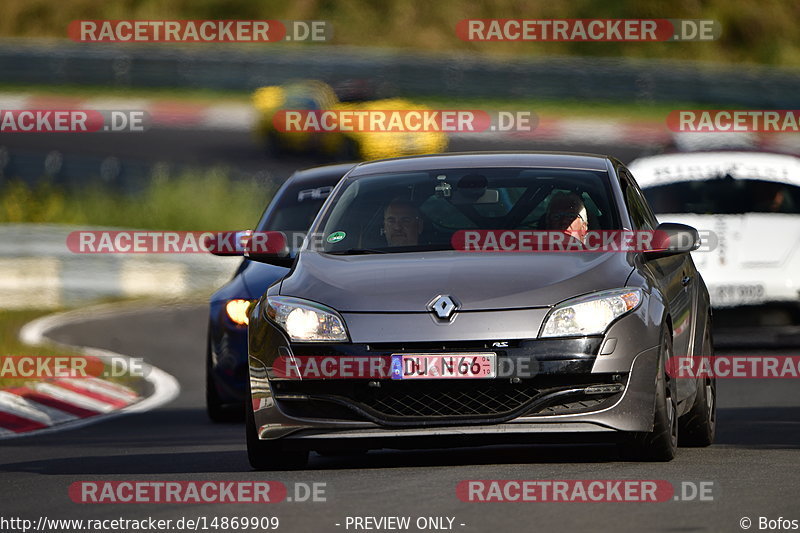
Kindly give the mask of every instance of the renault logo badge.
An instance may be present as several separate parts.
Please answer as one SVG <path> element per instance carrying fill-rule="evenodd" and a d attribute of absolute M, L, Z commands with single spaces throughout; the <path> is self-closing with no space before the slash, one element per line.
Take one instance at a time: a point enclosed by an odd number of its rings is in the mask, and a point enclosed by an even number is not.
<path fill-rule="evenodd" d="M 451 320 L 453 317 L 455 312 L 458 308 L 458 304 L 451 296 L 445 295 L 439 295 L 428 304 L 428 309 L 432 311 L 440 320 Z"/>

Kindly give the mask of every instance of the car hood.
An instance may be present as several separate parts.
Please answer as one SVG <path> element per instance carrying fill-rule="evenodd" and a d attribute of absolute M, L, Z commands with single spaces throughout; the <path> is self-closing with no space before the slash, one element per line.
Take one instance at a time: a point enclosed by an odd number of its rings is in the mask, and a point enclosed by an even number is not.
<path fill-rule="evenodd" d="M 285 275 L 289 269 L 272 265 L 254 262 L 244 259 L 233 277 L 210 296 L 210 302 L 223 302 L 233 299 L 259 299 L 267 288 Z"/>
<path fill-rule="evenodd" d="M 341 312 L 427 312 L 427 306 L 437 295 L 448 295 L 457 300 L 462 311 L 492 310 L 551 306 L 568 298 L 597 290 L 624 286 L 632 268 L 626 253 L 469 253 L 452 251 L 341 256 L 302 251 L 293 272 L 283 280 L 280 291 L 282 295 L 304 298 L 327 305 Z"/>

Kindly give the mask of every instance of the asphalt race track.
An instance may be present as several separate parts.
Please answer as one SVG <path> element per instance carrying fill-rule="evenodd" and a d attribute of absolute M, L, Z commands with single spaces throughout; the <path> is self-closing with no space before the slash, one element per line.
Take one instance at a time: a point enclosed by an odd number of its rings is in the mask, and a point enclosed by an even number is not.
<path fill-rule="evenodd" d="M 132 166 L 148 168 L 157 163 L 165 163 L 194 169 L 213 166 L 225 167 L 237 172 L 252 174 L 265 173 L 280 182 L 295 170 L 330 163 L 330 160 L 296 156 L 280 160 L 268 159 L 252 133 L 244 131 L 223 131 L 215 130 L 154 128 L 145 133 L 94 133 L 90 135 L 72 134 L 27 133 L 23 135 L 0 135 L 0 145 L 11 157 L 18 156 L 30 161 L 36 167 L 27 171 L 37 178 L 42 171 L 46 155 L 56 150 L 62 156 L 65 165 L 84 166 L 96 173 L 106 158 L 113 157 Z M 583 151 L 614 156 L 626 163 L 643 153 L 641 148 L 601 142 L 577 147 L 564 142 L 522 139 L 511 141 L 478 137 L 470 139 L 463 136 L 450 143 L 449 151 L 494 150 L 548 150 Z"/>
<path fill-rule="evenodd" d="M 163 518 L 232 516 L 278 516 L 281 531 L 345 531 L 346 516 L 451 517 L 456 531 L 621 531 L 741 531 L 739 519 L 749 517 L 757 530 L 759 517 L 799 519 L 800 513 L 794 504 L 800 454 L 800 395 L 795 380 L 722 380 L 719 384 L 718 444 L 708 449 L 681 449 L 677 459 L 667 464 L 619 463 L 614 447 L 601 445 L 559 446 L 541 444 L 433 451 L 374 451 L 363 457 L 312 457 L 309 469 L 297 472 L 254 473 L 246 461 L 243 425 L 212 425 L 204 412 L 203 369 L 206 311 L 202 303 L 193 306 L 161 307 L 66 326 L 50 333 L 58 341 L 104 348 L 142 358 L 175 376 L 182 386 L 181 395 L 169 405 L 147 413 L 131 415 L 67 432 L 0 441 L 0 511 L 24 518 Z M 5 136 L 1 143 L 12 153 L 45 154 L 56 148 L 65 156 L 105 158 L 204 166 L 222 164 L 246 173 L 265 171 L 280 180 L 296 169 L 324 163 L 301 158 L 276 161 L 267 159 L 249 133 L 153 129 L 144 136 L 110 134 L 49 136 L 36 134 Z M 456 484 L 469 479 L 635 479 L 668 480 L 678 490 L 682 483 L 713 482 L 712 501 L 673 501 L 662 503 L 462 503 L 456 496 Z M 76 504 L 68 496 L 68 487 L 75 481 L 134 481 L 276 480 L 285 484 L 292 496 L 296 483 L 325 483 L 325 502 L 286 502 L 269 505 L 233 504 Z M 640 148 L 603 144 L 577 146 L 554 142 L 493 143 L 477 139 L 451 142 L 451 151 L 509 149 L 565 150 L 607 153 L 628 162 L 642 153 Z M 719 354 L 800 355 L 800 349 L 772 348 L 718 349 Z"/>
<path fill-rule="evenodd" d="M 453 516 L 456 531 L 689 531 L 741 531 L 740 518 L 750 517 L 753 530 L 758 530 L 758 517 L 800 519 L 795 497 L 800 457 L 800 398 L 795 380 L 720 380 L 717 444 L 707 449 L 680 449 L 677 459 L 666 464 L 620 463 L 613 448 L 601 445 L 562 446 L 538 445 L 427 451 L 376 451 L 362 457 L 312 457 L 307 471 L 259 473 L 251 471 L 245 457 L 243 425 L 215 425 L 206 420 L 203 405 L 203 366 L 206 312 L 202 304 L 173 307 L 155 307 L 119 316 L 108 316 L 56 329 L 49 335 L 59 341 L 105 348 L 144 359 L 177 377 L 183 391 L 173 403 L 154 411 L 122 417 L 77 430 L 0 442 L 0 509 L 20 517 L 124 519 L 232 516 L 278 516 L 281 531 L 345 531 L 346 516 L 412 516 Z M 667 480 L 677 488 L 684 482 L 713 481 L 713 501 L 669 501 L 662 503 L 464 503 L 455 496 L 457 482 L 470 479 L 636 479 Z M 121 481 L 126 480 L 201 481 L 212 480 L 276 480 L 287 485 L 290 497 L 295 483 L 325 483 L 326 502 L 285 502 L 268 505 L 236 504 L 73 504 L 66 490 L 74 481 Z M 747 350 L 719 349 L 717 354 L 800 355 L 799 348 L 764 348 Z"/>

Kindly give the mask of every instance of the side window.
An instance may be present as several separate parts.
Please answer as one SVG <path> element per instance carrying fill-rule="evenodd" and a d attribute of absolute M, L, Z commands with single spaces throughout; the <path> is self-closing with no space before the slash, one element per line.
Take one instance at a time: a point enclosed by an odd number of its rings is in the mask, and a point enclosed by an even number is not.
<path fill-rule="evenodd" d="M 623 192 L 627 208 L 636 230 L 654 230 L 656 223 L 655 218 L 647 205 L 638 188 L 630 175 L 627 171 L 621 170 L 620 175 L 622 179 Z"/>
<path fill-rule="evenodd" d="M 649 225 L 651 230 L 658 226 L 658 221 L 642 190 L 640 188 L 631 174 L 626 170 L 626 174 L 629 178 L 635 192 L 635 194 L 641 207 L 642 214 Z"/>

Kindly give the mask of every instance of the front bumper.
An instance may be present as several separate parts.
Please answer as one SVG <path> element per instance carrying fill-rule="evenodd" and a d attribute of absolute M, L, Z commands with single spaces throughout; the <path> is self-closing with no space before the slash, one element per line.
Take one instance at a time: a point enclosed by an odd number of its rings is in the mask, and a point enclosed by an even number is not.
<path fill-rule="evenodd" d="M 442 416 L 408 416 L 387 416 L 386 409 L 377 410 L 360 396 L 340 392 L 348 388 L 369 387 L 369 382 L 331 382 L 269 379 L 269 370 L 256 358 L 250 357 L 252 404 L 260 439 L 315 440 L 345 439 L 357 441 L 377 439 L 395 441 L 403 438 L 488 436 L 528 438 L 531 434 L 640 432 L 652 430 L 655 398 L 655 384 L 659 347 L 655 346 L 635 354 L 628 372 L 592 373 L 596 356 L 587 356 L 584 371 L 575 373 L 574 359 L 564 359 L 558 371 L 538 375 L 529 380 L 520 380 L 519 385 L 537 387 L 546 382 L 553 385 L 538 397 L 534 395 L 513 409 L 498 413 L 484 413 L 480 416 L 459 416 L 451 412 Z M 612 382 L 623 386 L 621 391 L 597 396 L 597 401 L 587 403 L 585 396 L 576 398 L 568 393 L 560 396 L 565 390 L 582 391 L 586 386 Z M 485 380 L 490 386 L 513 387 L 510 379 Z M 432 388 L 438 381 L 427 381 Z"/>
<path fill-rule="evenodd" d="M 243 404 L 247 396 L 248 365 L 247 360 L 247 328 L 232 323 L 225 314 L 224 305 L 212 301 L 209 325 L 208 346 L 209 353 L 208 370 L 210 372 L 219 397 L 226 404 Z"/>

